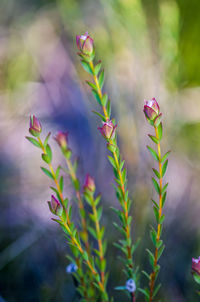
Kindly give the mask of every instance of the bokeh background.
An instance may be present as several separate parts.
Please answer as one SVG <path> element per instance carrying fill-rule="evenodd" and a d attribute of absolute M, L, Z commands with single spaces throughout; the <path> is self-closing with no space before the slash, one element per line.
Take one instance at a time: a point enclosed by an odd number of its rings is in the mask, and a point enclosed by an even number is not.
<path fill-rule="evenodd" d="M 89 78 L 80 65 L 76 52 L 75 35 L 88 31 L 95 40 L 97 58 L 102 60 L 106 74 L 105 90 L 109 93 L 112 103 L 112 113 L 118 122 L 118 137 L 123 156 L 126 161 L 129 179 L 128 187 L 134 202 L 133 209 L 133 239 L 141 237 L 141 243 L 134 257 L 141 269 L 150 270 L 145 249 L 151 245 L 149 237 L 149 225 L 154 223 L 152 208 L 150 199 L 153 194 L 151 179 L 153 162 L 145 147 L 148 141 L 147 134 L 152 131 L 143 116 L 143 100 L 156 97 L 160 104 L 163 115 L 164 130 L 163 151 L 172 150 L 167 176 L 169 183 L 168 197 L 165 209 L 166 219 L 163 234 L 166 246 L 161 262 L 160 278 L 163 286 L 160 292 L 161 302 L 197 302 L 199 297 L 195 294 L 196 286 L 191 277 L 191 258 L 200 256 L 200 72 L 200 2 L 196 0 L 32 0 L 0 0 L 0 179 L 0 302 L 30 302 L 45 301 L 60 302 L 77 301 L 72 278 L 64 272 L 68 261 L 65 256 L 68 250 L 62 231 L 51 219 L 46 201 L 50 199 L 50 182 L 40 170 L 41 161 L 40 152 L 24 138 L 28 133 L 29 114 L 34 113 L 42 122 L 44 135 L 51 131 L 53 136 L 59 130 L 69 130 L 69 143 L 75 154 L 79 159 L 79 176 L 83 185 L 85 174 L 89 172 L 96 180 L 98 192 L 102 192 L 104 215 L 103 222 L 106 227 L 106 234 L 109 242 L 107 255 L 110 274 L 108 288 L 116 301 L 128 301 L 126 294 L 114 291 L 114 286 L 125 284 L 125 278 L 120 263 L 117 258 L 118 252 L 111 243 L 119 238 L 110 221 L 117 219 L 109 207 L 117 203 L 112 185 L 113 178 L 112 169 L 107 161 L 105 143 L 97 130 L 99 119 L 91 113 L 96 105 L 85 82 Z M 54 165 L 64 163 L 56 144 L 52 138 L 51 143 L 54 153 Z M 70 185 L 69 177 L 65 176 L 65 193 L 73 200 L 73 191 Z M 140 295 L 137 302 L 144 301 L 144 297 Z M 74 219 L 78 214 L 74 208 Z"/>

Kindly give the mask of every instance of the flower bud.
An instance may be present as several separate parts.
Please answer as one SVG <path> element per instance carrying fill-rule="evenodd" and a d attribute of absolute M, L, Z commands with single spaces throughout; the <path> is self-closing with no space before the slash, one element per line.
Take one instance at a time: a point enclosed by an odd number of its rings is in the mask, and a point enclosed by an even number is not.
<path fill-rule="evenodd" d="M 125 286 L 127 290 L 131 293 L 135 292 L 136 288 L 136 285 L 134 280 L 132 279 L 130 279 L 126 281 L 126 285 Z"/>
<path fill-rule="evenodd" d="M 192 258 L 192 272 L 195 273 L 197 273 L 200 277 L 200 257 L 196 259 L 194 258 Z"/>
<path fill-rule="evenodd" d="M 60 131 L 55 137 L 55 139 L 58 144 L 62 149 L 63 150 L 67 151 L 65 150 L 67 150 L 68 138 L 68 132 L 62 132 Z"/>
<path fill-rule="evenodd" d="M 38 137 L 39 137 L 40 133 L 41 133 L 42 129 L 41 125 L 38 119 L 33 115 L 34 116 L 30 116 L 30 126 L 29 131 L 33 136 Z"/>
<path fill-rule="evenodd" d="M 93 178 L 88 174 L 87 173 L 85 181 L 84 190 L 88 190 L 92 192 L 96 191 L 95 190 L 95 183 Z"/>
<path fill-rule="evenodd" d="M 109 140 L 114 138 L 115 134 L 115 130 L 117 126 L 117 124 L 115 127 L 112 121 L 108 119 L 107 120 L 107 121 L 103 123 L 103 126 L 98 128 L 100 131 L 103 137 Z"/>
<path fill-rule="evenodd" d="M 154 123 L 156 120 L 157 119 L 161 119 L 157 117 L 161 117 L 160 110 L 159 106 L 155 98 L 152 98 L 152 100 L 147 100 L 147 101 L 145 100 L 144 110 L 143 110 L 146 117 L 148 121 L 152 125 L 154 125 Z"/>
<path fill-rule="evenodd" d="M 93 39 L 89 36 L 88 32 L 87 32 L 83 35 L 79 35 L 81 36 L 77 35 L 76 37 L 76 41 L 78 49 L 81 51 L 81 54 L 88 56 L 92 55 L 94 47 L 93 45 L 94 45 Z"/>
<path fill-rule="evenodd" d="M 48 202 L 50 210 L 53 214 L 57 215 L 60 211 L 62 209 L 61 206 L 60 202 L 56 199 L 54 195 L 51 195 L 51 201 Z"/>
<path fill-rule="evenodd" d="M 66 268 L 66 272 L 69 274 L 71 274 L 77 271 L 78 268 L 77 265 L 72 262 L 72 263 L 69 264 Z"/>

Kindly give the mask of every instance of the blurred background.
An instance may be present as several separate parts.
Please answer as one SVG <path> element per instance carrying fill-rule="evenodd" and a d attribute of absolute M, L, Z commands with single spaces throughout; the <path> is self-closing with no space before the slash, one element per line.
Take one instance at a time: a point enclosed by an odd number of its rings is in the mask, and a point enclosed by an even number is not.
<path fill-rule="evenodd" d="M 128 170 L 129 181 L 128 186 L 133 202 L 133 239 L 141 238 L 141 243 L 135 255 L 135 259 L 141 269 L 150 270 L 145 249 L 151 246 L 149 235 L 149 225 L 154 223 L 151 198 L 154 194 L 151 183 L 153 161 L 145 146 L 149 142 L 147 136 L 152 130 L 145 120 L 143 113 L 143 100 L 156 97 L 163 113 L 164 137 L 162 145 L 163 151 L 172 150 L 167 176 L 169 183 L 168 196 L 165 209 L 166 217 L 163 234 L 166 248 L 161 260 L 161 268 L 160 278 L 163 286 L 159 294 L 161 302 L 195 302 L 199 300 L 195 292 L 196 288 L 191 275 L 191 258 L 200 256 L 200 80 L 200 2 L 196 0 L 48 0 L 0 0 L 0 7 L 0 193 L 0 302 L 32 302 L 43 301 L 62 302 L 77 301 L 72 278 L 64 271 L 68 262 L 65 256 L 68 250 L 64 236 L 58 225 L 52 221 L 46 201 L 50 199 L 50 180 L 39 170 L 42 163 L 39 150 L 24 139 L 28 132 L 30 114 L 35 114 L 42 122 L 44 135 L 51 131 L 53 137 L 58 130 L 69 131 L 69 144 L 75 156 L 79 158 L 79 167 L 78 172 L 82 185 L 87 172 L 96 178 L 97 192 L 102 192 L 102 198 L 108 246 L 109 291 L 116 301 L 129 301 L 124 293 L 114 291 L 114 287 L 125 284 L 125 277 L 117 257 L 118 252 L 111 243 L 118 239 L 118 234 L 111 224 L 111 220 L 118 220 L 109 207 L 117 203 L 112 185 L 113 177 L 112 170 L 107 160 L 105 143 L 97 130 L 100 120 L 90 112 L 97 107 L 85 82 L 89 78 L 80 65 L 75 40 L 76 35 L 88 31 L 95 40 L 96 58 L 101 59 L 105 67 L 106 79 L 105 89 L 111 98 L 112 106 L 112 116 L 117 118 L 118 126 L 118 139 Z M 50 142 L 54 152 L 54 166 L 64 162 L 55 142 L 52 138 Z M 69 177 L 65 176 L 65 193 L 73 201 L 73 190 L 70 185 Z M 144 301 L 143 295 L 139 295 L 138 302 Z M 78 214 L 74 208 L 74 219 Z M 142 276 L 141 283 L 146 284 Z"/>

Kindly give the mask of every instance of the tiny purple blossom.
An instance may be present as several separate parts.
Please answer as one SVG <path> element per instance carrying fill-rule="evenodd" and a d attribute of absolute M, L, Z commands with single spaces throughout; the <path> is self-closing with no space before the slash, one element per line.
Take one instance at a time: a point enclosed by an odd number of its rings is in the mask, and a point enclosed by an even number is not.
<path fill-rule="evenodd" d="M 130 279 L 126 281 L 126 285 L 125 286 L 127 290 L 131 293 L 135 292 L 136 288 L 136 285 L 134 280 L 132 279 Z"/>
<path fill-rule="evenodd" d="M 94 44 L 93 40 L 89 35 L 87 31 L 84 35 L 77 35 L 76 37 L 76 41 L 78 49 L 80 50 L 83 55 L 90 56 L 93 52 Z"/>
<path fill-rule="evenodd" d="M 193 272 L 198 274 L 199 276 L 200 274 L 200 257 L 196 259 L 194 258 L 192 258 L 192 270 Z"/>
<path fill-rule="evenodd" d="M 38 137 L 40 134 L 42 130 L 41 124 L 39 120 L 34 116 L 36 115 L 32 115 L 31 117 L 30 115 L 30 126 L 29 131 L 33 136 Z"/>
<path fill-rule="evenodd" d="M 84 186 L 84 190 L 88 189 L 89 191 L 94 192 L 95 190 L 95 183 L 93 178 L 88 174 L 87 173 Z"/>
<path fill-rule="evenodd" d="M 58 132 L 56 136 L 55 135 L 55 139 L 58 144 L 61 148 L 65 150 L 67 149 L 68 139 L 68 132 L 60 132 L 62 131 Z"/>
<path fill-rule="evenodd" d="M 114 126 L 113 122 L 111 120 L 107 119 L 107 121 L 103 123 L 103 126 L 102 127 L 98 127 L 98 128 L 100 131 L 103 137 L 109 140 L 109 139 L 113 139 L 115 134 L 115 130 L 117 126 L 117 125 Z"/>
<path fill-rule="evenodd" d="M 155 98 L 152 98 L 152 100 L 145 100 L 144 110 L 143 110 L 145 115 L 147 119 L 147 120 L 154 121 L 160 113 L 160 108 L 158 104 L 158 103 Z"/>
<path fill-rule="evenodd" d="M 76 264 L 72 263 L 70 263 L 66 268 L 66 272 L 69 274 L 76 272 L 78 268 Z"/>

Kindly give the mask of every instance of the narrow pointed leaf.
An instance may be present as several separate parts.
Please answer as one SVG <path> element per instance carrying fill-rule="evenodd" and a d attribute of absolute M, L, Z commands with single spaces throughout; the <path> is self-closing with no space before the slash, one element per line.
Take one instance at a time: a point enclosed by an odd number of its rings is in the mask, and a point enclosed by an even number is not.
<path fill-rule="evenodd" d="M 152 181 L 155 189 L 158 194 L 160 194 L 160 188 L 156 180 L 152 177 Z"/>
<path fill-rule="evenodd" d="M 54 180 L 54 178 L 51 172 L 47 169 L 43 167 L 41 167 L 42 171 L 49 177 Z"/>
<path fill-rule="evenodd" d="M 101 89 L 102 89 L 104 82 L 104 71 L 103 69 L 99 76 L 99 84 Z"/>
<path fill-rule="evenodd" d="M 163 165 L 162 168 L 162 176 L 164 176 L 167 169 L 168 164 L 168 160 L 166 160 Z"/>
<path fill-rule="evenodd" d="M 169 155 L 171 151 L 169 151 L 165 153 L 161 160 L 161 164 L 162 163 L 166 160 Z"/>
<path fill-rule="evenodd" d="M 153 157 L 156 161 L 159 161 L 159 159 L 158 155 L 155 150 L 154 150 L 149 146 L 147 146 L 147 148 L 150 152 Z"/>
<path fill-rule="evenodd" d="M 39 142 L 35 139 L 31 137 L 26 136 L 26 139 L 32 143 L 34 145 L 39 148 L 41 148 L 41 146 Z"/>
<path fill-rule="evenodd" d="M 93 75 L 93 72 L 88 62 L 87 62 L 83 60 L 81 60 L 81 63 L 86 72 L 91 73 L 89 74 Z"/>

